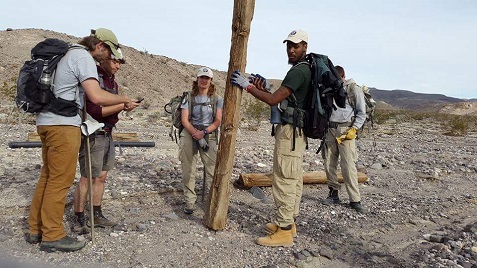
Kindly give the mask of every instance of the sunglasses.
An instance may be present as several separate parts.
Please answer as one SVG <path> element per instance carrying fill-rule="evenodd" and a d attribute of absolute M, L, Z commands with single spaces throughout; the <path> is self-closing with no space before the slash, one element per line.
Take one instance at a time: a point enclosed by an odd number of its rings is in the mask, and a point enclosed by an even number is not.
<path fill-rule="evenodd" d="M 111 46 L 109 45 L 109 43 L 111 44 L 113 45 L 116 50 L 120 48 L 120 45 L 119 44 L 115 44 L 115 43 L 109 40 L 102 40 L 102 43 L 103 41 L 106 45 Z M 108 43 L 105 42 L 110 42 Z"/>

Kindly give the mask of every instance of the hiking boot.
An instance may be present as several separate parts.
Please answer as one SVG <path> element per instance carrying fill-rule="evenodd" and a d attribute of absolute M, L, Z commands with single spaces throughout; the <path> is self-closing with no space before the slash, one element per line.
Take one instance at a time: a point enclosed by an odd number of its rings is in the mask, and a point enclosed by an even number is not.
<path fill-rule="evenodd" d="M 94 212 L 94 227 L 101 227 L 103 228 L 108 227 L 112 227 L 118 224 L 117 223 L 108 219 L 103 215 L 101 210 Z"/>
<path fill-rule="evenodd" d="M 274 233 L 268 236 L 258 238 L 256 241 L 257 244 L 265 246 L 278 247 L 276 246 L 288 247 L 292 247 L 293 245 L 293 238 L 292 231 L 291 227 L 290 230 L 285 230 L 281 228 L 277 228 L 279 229 Z"/>
<path fill-rule="evenodd" d="M 364 214 L 368 212 L 368 210 L 362 206 L 360 202 L 350 202 L 350 204 L 349 204 L 351 208 L 355 210 L 359 213 Z"/>
<path fill-rule="evenodd" d="M 266 232 L 270 235 L 276 232 L 279 228 L 279 226 L 277 224 L 273 223 L 267 223 L 265 226 L 265 232 Z M 297 237 L 297 232 L 296 225 L 294 222 L 292 225 L 292 234 L 293 238 Z"/>
<path fill-rule="evenodd" d="M 338 194 L 338 190 L 334 190 L 332 187 L 328 187 L 329 189 L 329 194 L 327 198 L 323 200 L 322 201 L 321 203 L 325 205 L 329 205 L 336 204 L 340 203 L 340 200 Z"/>
<path fill-rule="evenodd" d="M 71 228 L 71 230 L 75 233 L 79 235 L 87 234 L 91 231 L 90 230 L 86 224 L 85 218 L 83 217 L 78 217 L 74 224 Z"/>
<path fill-rule="evenodd" d="M 25 233 L 25 239 L 28 243 L 32 244 L 36 244 L 40 243 L 42 239 L 42 235 L 40 234 L 35 234 Z"/>
<path fill-rule="evenodd" d="M 187 203 L 183 210 L 185 214 L 192 215 L 195 210 L 195 205 L 193 204 Z"/>
<path fill-rule="evenodd" d="M 85 241 L 78 241 L 68 236 L 65 236 L 64 238 L 54 241 L 42 241 L 40 245 L 40 249 L 41 251 L 52 252 L 58 251 L 67 252 L 76 251 L 84 247 L 85 245 Z"/>

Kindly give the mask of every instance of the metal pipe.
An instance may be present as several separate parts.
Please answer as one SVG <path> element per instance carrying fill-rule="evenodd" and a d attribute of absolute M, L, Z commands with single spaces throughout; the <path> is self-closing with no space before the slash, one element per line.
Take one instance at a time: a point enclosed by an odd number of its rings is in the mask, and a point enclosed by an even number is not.
<path fill-rule="evenodd" d="M 115 148 L 116 147 L 155 147 L 155 142 L 145 142 L 125 141 L 114 141 Z M 30 142 L 26 141 L 28 142 L 9 142 L 8 144 L 9 148 L 41 148 L 42 144 L 38 141 Z"/>

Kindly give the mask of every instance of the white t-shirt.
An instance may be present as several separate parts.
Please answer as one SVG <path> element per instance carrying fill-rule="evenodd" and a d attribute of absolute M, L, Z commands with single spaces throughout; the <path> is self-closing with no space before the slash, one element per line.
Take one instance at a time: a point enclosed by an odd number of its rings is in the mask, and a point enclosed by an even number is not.
<path fill-rule="evenodd" d="M 98 79 L 97 69 L 95 61 L 89 52 L 80 45 L 75 45 L 83 48 L 74 48 L 69 50 L 59 62 L 55 72 L 53 90 L 56 96 L 66 100 L 75 100 L 79 107 L 82 108 L 84 99 L 84 90 L 81 85 L 82 82 L 90 78 Z M 53 112 L 41 112 L 37 114 L 36 121 L 36 126 L 45 125 L 64 125 L 81 126 L 81 118 L 79 115 L 72 117 L 67 117 L 52 113 Z"/>

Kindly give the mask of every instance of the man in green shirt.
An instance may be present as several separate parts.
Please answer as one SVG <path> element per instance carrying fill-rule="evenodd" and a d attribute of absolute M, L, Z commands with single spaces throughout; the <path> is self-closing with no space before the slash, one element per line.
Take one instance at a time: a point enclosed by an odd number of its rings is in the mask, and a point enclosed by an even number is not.
<path fill-rule="evenodd" d="M 265 224 L 265 228 L 269 235 L 257 239 L 257 244 L 267 246 L 280 246 L 289 247 L 293 246 L 293 239 L 296 235 L 296 227 L 294 219 L 298 216 L 303 187 L 303 158 L 306 146 L 306 138 L 301 131 L 293 131 L 293 122 L 282 116 L 282 121 L 276 127 L 273 167 L 272 192 L 277 209 L 275 222 Z M 289 107 L 303 108 L 307 92 L 311 79 L 311 73 L 309 65 L 305 61 L 308 39 L 306 32 L 299 30 L 291 32 L 283 42 L 287 44 L 288 63 L 293 66 L 287 73 L 280 87 L 270 94 L 270 85 L 264 78 L 258 75 L 252 75 L 251 80 L 237 71 L 232 75 L 231 82 L 239 86 L 258 99 L 272 106 L 277 105 L 286 99 Z M 293 151 L 293 142 L 295 146 Z"/>

